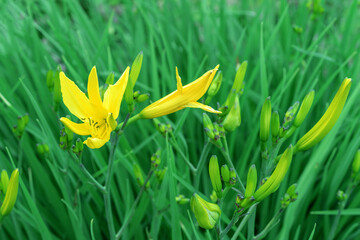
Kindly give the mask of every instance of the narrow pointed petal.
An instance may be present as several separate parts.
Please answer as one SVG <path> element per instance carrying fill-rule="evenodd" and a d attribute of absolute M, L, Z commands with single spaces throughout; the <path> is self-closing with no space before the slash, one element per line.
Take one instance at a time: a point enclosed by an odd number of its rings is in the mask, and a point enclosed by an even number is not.
<path fill-rule="evenodd" d="M 88 93 L 89 99 L 91 103 L 97 106 L 101 106 L 102 104 L 102 103 L 99 90 L 98 75 L 97 77 L 96 67 L 94 66 L 91 71 L 88 78 Z"/>
<path fill-rule="evenodd" d="M 89 124 L 87 123 L 75 123 L 68 119 L 69 118 L 62 117 L 60 120 L 63 124 L 73 132 L 79 135 L 89 135 L 91 134 L 91 130 Z"/>
<path fill-rule="evenodd" d="M 181 78 L 178 73 L 178 69 L 176 66 L 176 73 L 177 85 L 177 89 L 180 94 L 182 93 L 182 88 L 183 88 L 181 80 Z"/>
<path fill-rule="evenodd" d="M 113 114 L 114 119 L 118 119 L 117 118 L 119 114 L 121 102 L 128 82 L 129 74 L 129 68 L 128 66 L 122 75 L 119 79 L 114 85 L 110 85 L 106 92 L 105 91 L 103 105 L 108 111 L 109 112 Z"/>
<path fill-rule="evenodd" d="M 84 93 L 79 89 L 75 83 L 68 78 L 67 78 L 63 72 L 60 72 L 59 78 L 60 77 L 61 90 L 63 98 L 63 101 L 66 106 L 69 110 L 70 112 L 83 121 L 90 116 L 94 116 L 94 111 L 95 113 L 93 106 L 88 99 Z"/>
<path fill-rule="evenodd" d="M 85 144 L 90 148 L 94 149 L 102 147 L 107 141 L 108 143 L 108 140 L 96 138 L 89 137 L 88 139 L 83 142 Z"/>
<path fill-rule="evenodd" d="M 219 114 L 222 112 L 220 111 L 218 111 L 209 106 L 203 104 L 198 102 L 190 102 L 184 105 L 183 106 L 183 107 L 198 108 L 202 109 L 208 112 Z"/>

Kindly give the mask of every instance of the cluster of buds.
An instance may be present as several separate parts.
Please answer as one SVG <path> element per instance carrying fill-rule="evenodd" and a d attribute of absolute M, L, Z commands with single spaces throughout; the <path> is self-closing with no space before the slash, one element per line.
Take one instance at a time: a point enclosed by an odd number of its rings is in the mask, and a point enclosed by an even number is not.
<path fill-rule="evenodd" d="M 126 88 L 124 97 L 126 102 L 127 103 L 129 112 L 132 113 L 135 109 L 135 105 L 134 100 L 141 98 L 138 100 L 142 101 L 145 101 L 149 96 L 145 94 L 141 95 L 140 96 L 140 92 L 135 92 L 134 94 L 134 87 L 139 75 L 142 65 L 143 56 L 143 52 L 140 52 L 135 59 L 132 65 L 128 82 Z"/>
<path fill-rule="evenodd" d="M 166 173 L 167 169 L 167 167 L 163 168 L 165 169 L 156 169 L 154 173 L 156 177 L 159 182 L 163 182 L 162 181 Z"/>
<path fill-rule="evenodd" d="M 296 191 L 296 184 L 292 184 L 287 190 L 284 196 L 280 200 L 281 206 L 283 209 L 287 208 L 290 204 L 291 203 L 297 200 L 298 194 Z"/>
<path fill-rule="evenodd" d="M 41 143 L 43 144 L 38 143 L 36 146 L 36 148 L 37 152 L 41 155 L 45 155 L 49 153 L 49 146 L 45 143 Z"/>
<path fill-rule="evenodd" d="M 172 127 L 169 123 L 167 124 L 161 123 L 158 119 L 154 118 L 153 121 L 153 123 L 157 131 L 164 136 L 166 136 L 166 133 L 168 133 L 172 132 L 173 128 Z"/>
<path fill-rule="evenodd" d="M 345 202 L 343 201 L 347 200 L 348 196 L 344 191 L 340 190 L 338 190 L 336 196 L 339 202 Z"/>
<path fill-rule="evenodd" d="M 180 204 L 178 205 L 183 205 L 189 203 L 190 201 L 190 199 L 185 197 L 183 194 L 179 194 L 181 195 L 176 196 L 176 203 Z"/>
<path fill-rule="evenodd" d="M 15 169 L 12 173 L 10 179 L 9 178 L 7 173 L 4 169 L 1 173 L 0 190 L 0 195 L 5 194 L 5 197 L 0 199 L 3 199 L 0 210 L 0 221 L 11 212 L 15 204 L 18 192 L 19 178 L 19 173 L 18 169 Z"/>
<path fill-rule="evenodd" d="M 14 125 L 12 129 L 13 133 L 19 138 L 21 138 L 26 127 L 29 121 L 29 115 L 26 113 L 25 115 L 21 116 L 18 117 L 17 121 L 17 125 Z"/>
<path fill-rule="evenodd" d="M 216 204 L 212 203 L 206 201 L 197 194 L 195 192 L 191 199 L 190 204 L 191 208 L 200 227 L 204 228 L 205 229 L 213 229 L 216 223 L 219 219 L 221 215 L 221 211 L 220 207 Z"/>
<path fill-rule="evenodd" d="M 205 113 L 203 113 L 203 118 L 204 130 L 206 134 L 215 145 L 219 147 L 222 147 L 222 142 L 221 144 L 220 138 L 225 136 L 225 132 L 224 128 L 222 124 L 214 123 L 211 120 L 209 116 Z"/>
<path fill-rule="evenodd" d="M 83 151 L 83 143 L 81 139 L 79 138 L 78 138 L 75 143 L 76 144 L 72 146 L 72 150 L 74 154 L 75 154 L 79 157 L 80 157 Z"/>
<path fill-rule="evenodd" d="M 65 150 L 69 149 L 72 145 L 72 141 L 74 136 L 73 132 L 65 126 L 60 131 L 60 139 L 59 144 L 62 149 Z"/>
<path fill-rule="evenodd" d="M 157 169 L 161 162 L 161 151 L 159 148 L 151 157 L 151 167 L 153 170 Z"/>
<path fill-rule="evenodd" d="M 136 102 L 139 103 L 143 102 L 149 99 L 150 95 L 149 93 L 141 94 L 141 92 L 140 91 L 136 91 L 133 93 L 133 97 Z"/>

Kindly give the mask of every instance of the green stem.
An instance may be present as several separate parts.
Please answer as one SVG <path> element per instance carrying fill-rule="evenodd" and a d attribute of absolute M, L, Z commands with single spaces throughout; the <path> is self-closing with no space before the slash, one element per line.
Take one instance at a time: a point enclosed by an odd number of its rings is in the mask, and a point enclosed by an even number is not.
<path fill-rule="evenodd" d="M 253 212 L 256 208 L 258 204 L 259 203 L 257 203 L 253 205 L 249 208 L 248 212 L 242 220 L 239 225 L 231 239 L 232 240 L 234 240 L 238 239 L 238 236 L 245 225 L 252 214 Z"/>
<path fill-rule="evenodd" d="M 119 231 L 117 232 L 115 238 L 118 239 L 120 238 L 125 229 L 129 223 L 134 213 L 135 208 L 137 205 L 142 195 L 146 188 L 146 186 L 151 177 L 153 173 L 153 170 L 150 170 L 145 181 L 144 182 L 136 199 L 130 210 L 130 211 L 123 224 Z"/>
<path fill-rule="evenodd" d="M 84 174 L 90 181 L 90 182 L 94 184 L 95 187 L 99 189 L 102 193 L 106 193 L 106 191 L 105 187 L 98 182 L 88 171 L 85 166 L 81 163 L 80 164 L 79 163 L 80 167 L 80 168 Z"/>
<path fill-rule="evenodd" d="M 280 220 L 280 217 L 282 213 L 284 210 L 282 207 L 276 214 L 269 222 L 266 226 L 260 233 L 253 237 L 253 240 L 257 240 L 262 239 L 278 224 Z"/>
<path fill-rule="evenodd" d="M 184 160 L 185 162 L 189 167 L 193 174 L 196 174 L 197 172 L 197 170 L 193 165 L 187 158 L 183 152 L 181 150 L 179 146 L 173 133 L 171 131 L 170 133 L 171 137 L 171 141 L 170 142 L 172 145 L 174 147 Z"/>
<path fill-rule="evenodd" d="M 119 124 L 118 125 L 115 130 L 118 134 L 121 134 L 125 127 L 125 126 L 129 125 L 138 120 L 141 119 L 141 115 L 139 114 L 136 115 L 130 118 L 129 119 L 130 115 L 131 114 L 128 114 L 123 122 Z"/>

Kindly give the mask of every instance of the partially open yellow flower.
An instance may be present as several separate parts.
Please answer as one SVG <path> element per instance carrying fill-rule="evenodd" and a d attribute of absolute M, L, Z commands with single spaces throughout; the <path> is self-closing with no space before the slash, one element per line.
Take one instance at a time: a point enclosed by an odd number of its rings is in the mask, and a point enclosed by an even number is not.
<path fill-rule="evenodd" d="M 206 111 L 213 113 L 222 113 L 219 111 L 215 110 L 209 106 L 196 102 L 206 93 L 218 69 L 219 65 L 217 65 L 214 69 L 209 71 L 204 74 L 199 78 L 183 87 L 181 81 L 177 68 L 176 69 L 177 86 L 177 90 L 151 104 L 142 110 L 139 114 L 141 118 L 149 119 L 158 117 L 173 113 L 187 107 L 196 108 L 200 108 Z"/>
<path fill-rule="evenodd" d="M 64 103 L 71 113 L 80 119 L 84 123 L 75 123 L 68 119 L 63 117 L 60 119 L 63 124 L 76 134 L 81 135 L 92 135 L 83 143 L 92 148 L 100 148 L 110 139 L 110 135 L 117 125 L 116 120 L 119 114 L 122 99 L 128 80 L 130 67 L 127 67 L 123 74 L 115 84 L 109 86 L 104 95 L 103 100 L 101 99 L 99 89 L 98 79 L 95 66 L 93 67 L 88 78 L 88 97 L 77 87 L 75 83 L 65 76 L 64 72 L 60 72 L 60 81 L 62 94 Z"/>

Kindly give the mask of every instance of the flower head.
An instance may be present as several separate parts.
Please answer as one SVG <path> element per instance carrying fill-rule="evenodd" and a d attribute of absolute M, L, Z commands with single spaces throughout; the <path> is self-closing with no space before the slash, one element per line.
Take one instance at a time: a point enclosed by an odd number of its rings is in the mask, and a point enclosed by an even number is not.
<path fill-rule="evenodd" d="M 123 96 L 128 81 L 129 73 L 129 66 L 114 85 L 110 85 L 106 91 L 103 99 L 101 99 L 99 90 L 98 79 L 95 66 L 93 67 L 88 78 L 88 97 L 77 87 L 75 83 L 65 76 L 64 72 L 60 72 L 60 81 L 62 94 L 64 103 L 71 113 L 80 119 L 83 123 L 75 123 L 68 119 L 63 117 L 60 119 L 63 124 L 76 134 L 81 135 L 92 135 L 83 143 L 92 148 L 100 148 L 110 139 L 110 135 L 117 125 L 116 120 L 118 117 Z"/>
<path fill-rule="evenodd" d="M 216 204 L 211 203 L 206 201 L 197 194 L 195 192 L 191 199 L 190 204 L 192 210 L 198 222 L 200 227 L 207 229 L 213 229 L 215 225 L 218 220 L 219 220 L 221 213 L 220 207 Z"/>
<path fill-rule="evenodd" d="M 142 118 L 150 119 L 173 113 L 182 109 L 186 107 L 196 108 L 200 108 L 206 111 L 214 113 L 222 113 L 215 110 L 209 106 L 197 102 L 206 92 L 210 85 L 218 69 L 219 65 L 214 68 L 214 69 L 207 72 L 200 77 L 196 80 L 182 87 L 181 79 L 176 68 L 177 90 L 162 98 L 146 107 L 139 113 Z"/>

